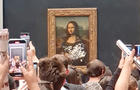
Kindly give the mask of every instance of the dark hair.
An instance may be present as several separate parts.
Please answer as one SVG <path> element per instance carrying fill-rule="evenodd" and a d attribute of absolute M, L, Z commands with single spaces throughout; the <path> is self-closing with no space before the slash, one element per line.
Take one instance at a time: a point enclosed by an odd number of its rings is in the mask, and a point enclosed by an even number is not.
<path fill-rule="evenodd" d="M 105 73 L 105 67 L 104 63 L 97 59 L 90 61 L 87 65 L 87 74 L 91 77 L 97 77 Z"/>
<path fill-rule="evenodd" d="M 79 28 L 78 24 L 74 21 L 69 21 L 66 27 L 66 33 L 68 38 L 70 35 L 68 31 L 68 26 L 71 22 L 74 26 L 74 30 L 73 34 L 76 34 L 74 35 L 79 36 Z"/>
<path fill-rule="evenodd" d="M 40 89 L 41 90 L 54 90 L 53 87 L 53 83 L 52 82 L 44 81 L 41 80 L 38 84 Z"/>
<path fill-rule="evenodd" d="M 77 69 L 73 66 L 69 66 L 68 68 L 69 72 L 68 76 L 67 74 L 66 80 L 68 83 L 77 84 L 78 84 L 78 85 L 82 83 L 81 78 L 80 72 L 77 70 L 79 69 Z"/>
<path fill-rule="evenodd" d="M 111 80 L 112 76 L 104 76 L 99 82 L 99 83 L 103 89 L 104 90 L 106 90 L 106 87 L 109 81 Z"/>
<path fill-rule="evenodd" d="M 48 81 L 53 83 L 53 86 L 54 90 L 60 90 L 60 89 L 62 86 L 66 76 L 65 71 L 66 73 L 65 68 L 65 67 L 61 60 L 60 60 L 57 58 L 52 58 L 52 59 L 45 57 L 47 58 L 44 58 L 40 59 L 39 64 L 39 69 L 40 67 L 39 71 L 39 75 L 41 80 Z"/>
<path fill-rule="evenodd" d="M 67 70 L 68 68 L 68 66 L 71 61 L 70 57 L 66 56 L 62 54 L 56 54 L 50 58 L 52 59 L 56 58 L 63 62 L 64 65 Z"/>
<path fill-rule="evenodd" d="M 15 65 L 18 69 L 20 66 L 20 62 L 16 62 L 16 65 Z"/>

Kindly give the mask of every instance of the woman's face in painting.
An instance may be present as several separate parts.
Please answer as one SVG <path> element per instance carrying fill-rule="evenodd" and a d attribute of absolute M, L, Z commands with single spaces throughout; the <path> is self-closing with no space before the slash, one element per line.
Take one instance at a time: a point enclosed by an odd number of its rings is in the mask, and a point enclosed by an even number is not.
<path fill-rule="evenodd" d="M 73 34 L 75 29 L 74 25 L 71 23 L 69 23 L 68 26 L 68 32 L 69 34 Z"/>

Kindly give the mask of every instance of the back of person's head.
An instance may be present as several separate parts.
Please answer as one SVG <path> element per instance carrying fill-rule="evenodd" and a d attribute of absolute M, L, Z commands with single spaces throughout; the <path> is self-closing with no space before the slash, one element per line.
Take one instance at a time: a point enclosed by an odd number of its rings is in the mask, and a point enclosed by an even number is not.
<path fill-rule="evenodd" d="M 48 57 L 40 59 L 39 64 L 39 75 L 40 79 L 46 81 L 54 83 L 53 84 L 53 86 L 54 90 L 60 90 L 60 89 L 62 86 L 66 76 L 65 72 L 66 72 L 65 66 L 64 65 L 61 60 L 60 60 L 57 58 L 46 58 Z"/>
<path fill-rule="evenodd" d="M 105 90 L 106 87 L 108 83 L 111 79 L 113 77 L 109 76 L 104 76 L 99 82 L 99 83 L 103 89 L 104 90 Z"/>
<path fill-rule="evenodd" d="M 53 59 L 58 59 L 62 61 L 66 68 L 67 70 L 68 68 L 68 66 L 71 61 L 69 57 L 65 55 L 61 54 L 55 54 L 55 55 L 50 58 Z"/>
<path fill-rule="evenodd" d="M 73 66 L 69 66 L 68 68 L 69 72 L 66 78 L 66 80 L 68 83 L 77 84 L 81 84 L 82 83 L 81 79 L 81 75 L 78 69 L 77 69 Z"/>
<path fill-rule="evenodd" d="M 105 67 L 104 63 L 97 59 L 90 61 L 87 65 L 87 73 L 89 76 L 90 77 L 98 77 L 104 74 L 105 72 Z"/>
<path fill-rule="evenodd" d="M 132 76 L 131 76 L 129 81 L 129 85 L 128 90 L 138 90 L 138 86 L 136 78 L 135 78 Z"/>

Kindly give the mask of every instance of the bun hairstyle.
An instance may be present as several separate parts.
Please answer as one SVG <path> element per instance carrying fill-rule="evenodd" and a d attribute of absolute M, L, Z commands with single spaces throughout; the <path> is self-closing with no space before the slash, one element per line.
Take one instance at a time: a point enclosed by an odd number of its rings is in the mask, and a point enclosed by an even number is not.
<path fill-rule="evenodd" d="M 97 59 L 90 61 L 87 65 L 87 74 L 91 77 L 97 77 L 105 73 L 105 67 L 104 63 Z"/>

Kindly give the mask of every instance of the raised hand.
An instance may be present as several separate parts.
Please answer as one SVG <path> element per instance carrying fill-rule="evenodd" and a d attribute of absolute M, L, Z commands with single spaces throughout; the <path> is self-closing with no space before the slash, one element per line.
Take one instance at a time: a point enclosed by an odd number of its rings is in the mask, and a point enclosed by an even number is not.
<path fill-rule="evenodd" d="M 24 67 L 21 67 L 21 69 L 23 73 L 23 77 L 25 81 L 26 81 L 28 86 L 30 90 L 40 90 L 38 84 L 38 80 L 37 79 L 39 78 L 37 78 L 35 70 L 33 66 L 32 58 L 30 57 L 28 57 L 28 62 L 26 70 Z"/>

